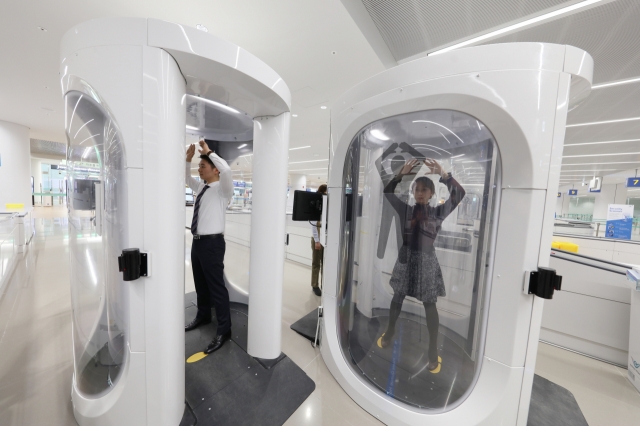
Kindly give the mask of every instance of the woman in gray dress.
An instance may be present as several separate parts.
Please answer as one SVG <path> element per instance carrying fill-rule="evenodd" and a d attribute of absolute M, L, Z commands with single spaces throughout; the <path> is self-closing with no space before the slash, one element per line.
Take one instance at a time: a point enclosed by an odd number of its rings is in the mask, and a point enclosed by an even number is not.
<path fill-rule="evenodd" d="M 400 314 L 404 298 L 410 296 L 420 300 L 424 305 L 429 336 L 428 364 L 427 368 L 432 372 L 439 372 L 440 363 L 437 351 L 437 340 L 439 324 L 439 315 L 436 307 L 437 297 L 446 295 L 442 273 L 435 253 L 434 242 L 443 222 L 465 196 L 465 189 L 433 159 L 427 159 L 423 162 L 435 174 L 440 174 L 440 181 L 447 186 L 450 196 L 446 202 L 435 207 L 431 207 L 428 202 L 436 193 L 434 182 L 425 176 L 417 178 L 412 184 L 411 188 L 415 201 L 415 206 L 409 205 L 394 194 L 394 190 L 404 176 L 409 175 L 414 168 L 421 165 L 418 160 L 413 159 L 406 162 L 398 174 L 384 189 L 385 196 L 400 218 L 402 226 L 402 244 L 390 280 L 390 284 L 394 291 L 394 296 L 391 302 L 387 329 L 378 341 L 378 345 L 383 348 L 389 346 L 394 336 L 396 322 Z"/>

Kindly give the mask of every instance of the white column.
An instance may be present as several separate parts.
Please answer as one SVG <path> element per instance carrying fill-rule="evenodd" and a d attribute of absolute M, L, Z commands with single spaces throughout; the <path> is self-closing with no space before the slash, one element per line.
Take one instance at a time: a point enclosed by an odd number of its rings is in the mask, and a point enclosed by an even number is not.
<path fill-rule="evenodd" d="M 302 190 L 302 191 L 306 190 L 307 186 L 307 182 L 306 175 L 296 174 L 290 174 L 290 189 L 289 196 L 287 200 L 287 204 L 286 211 L 291 212 L 293 208 L 294 191 L 298 190 Z"/>
<path fill-rule="evenodd" d="M 42 175 L 41 171 L 42 165 L 42 160 L 33 158 L 31 160 L 31 175 L 34 179 L 34 192 L 38 193 L 41 192 Z M 37 206 L 41 201 L 38 195 L 34 200 Z"/>
<path fill-rule="evenodd" d="M 627 204 L 628 193 L 627 192 L 628 190 L 626 186 L 626 183 L 621 183 L 616 185 L 616 189 L 614 197 L 614 204 Z"/>
<path fill-rule="evenodd" d="M 276 117 L 255 117 L 254 122 L 253 185 L 251 228 L 248 336 L 248 346 L 247 351 L 251 356 L 264 359 L 275 359 L 281 354 L 281 322 L 283 271 L 285 248 L 285 232 L 286 219 L 285 215 L 290 125 L 290 113 L 286 112 Z"/>
<path fill-rule="evenodd" d="M 30 158 L 29 129 L 20 125 L 4 121 L 0 121 L 0 183 L 0 211 L 6 210 L 5 205 L 9 203 L 14 204 L 24 204 L 25 210 L 31 207 L 30 173 L 31 169 Z"/>

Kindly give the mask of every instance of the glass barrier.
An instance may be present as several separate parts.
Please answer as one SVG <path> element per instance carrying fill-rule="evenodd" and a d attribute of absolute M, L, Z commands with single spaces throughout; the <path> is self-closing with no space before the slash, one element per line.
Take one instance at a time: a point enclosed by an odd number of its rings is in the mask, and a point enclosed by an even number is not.
<path fill-rule="evenodd" d="M 127 358 L 128 303 L 126 286 L 118 272 L 117 259 L 127 242 L 127 221 L 125 153 L 119 129 L 108 110 L 94 90 L 87 86 L 85 92 L 71 91 L 65 95 L 66 115 L 69 119 L 66 128 L 68 146 L 67 153 L 69 232 L 71 275 L 71 288 L 75 376 L 78 389 L 82 394 L 93 397 L 107 393 L 120 377 L 121 367 Z M 97 225 L 100 215 L 96 216 L 96 199 L 103 192 L 102 233 Z M 95 180 L 86 177 L 86 163 L 97 163 L 100 167 Z M 95 184 L 101 183 L 103 191 Z"/>
<path fill-rule="evenodd" d="M 352 141 L 345 166 L 338 297 L 339 305 L 338 331 L 343 354 L 354 371 L 373 387 L 408 406 L 440 412 L 449 410 L 461 402 L 470 391 L 481 366 L 485 317 L 485 299 L 490 283 L 486 270 L 491 263 L 493 213 L 496 209 L 496 180 L 500 176 L 497 146 L 489 129 L 473 117 L 456 111 L 430 110 L 397 116 L 374 122 L 362 129 Z"/>
<path fill-rule="evenodd" d="M 239 181 L 233 180 L 234 190 L 234 194 L 227 208 L 227 211 L 232 211 L 251 212 L 252 208 L 252 182 Z"/>
<path fill-rule="evenodd" d="M 11 273 L 11 265 L 17 253 L 16 247 L 18 238 L 18 227 L 15 221 L 15 214 L 0 214 L 0 283 Z"/>
<path fill-rule="evenodd" d="M 574 218 L 569 215 L 565 215 L 555 219 L 554 226 L 554 235 L 572 235 L 585 237 L 606 238 L 605 232 L 607 219 L 599 219 L 585 218 L 584 220 L 580 218 Z M 635 218 L 634 216 L 632 223 L 631 241 L 640 241 L 640 218 Z"/>

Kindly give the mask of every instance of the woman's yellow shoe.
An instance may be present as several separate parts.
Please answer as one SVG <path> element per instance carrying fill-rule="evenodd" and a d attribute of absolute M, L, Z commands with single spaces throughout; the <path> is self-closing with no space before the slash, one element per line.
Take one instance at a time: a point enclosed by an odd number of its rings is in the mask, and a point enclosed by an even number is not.
<path fill-rule="evenodd" d="M 441 370 L 442 363 L 442 359 L 439 355 L 438 357 L 438 365 L 435 369 L 431 370 L 428 371 L 433 374 L 438 374 Z"/>

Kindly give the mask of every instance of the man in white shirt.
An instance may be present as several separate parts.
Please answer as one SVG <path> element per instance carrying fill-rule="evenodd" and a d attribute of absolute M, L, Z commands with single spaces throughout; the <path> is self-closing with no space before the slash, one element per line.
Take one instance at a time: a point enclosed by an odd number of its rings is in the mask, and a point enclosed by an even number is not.
<path fill-rule="evenodd" d="M 200 160 L 198 170 L 202 183 L 191 177 L 191 161 L 195 153 L 195 144 L 188 147 L 186 155 L 186 182 L 196 195 L 191 231 L 193 238 L 191 253 L 191 261 L 197 297 L 198 312 L 195 319 L 185 327 L 185 332 L 211 322 L 211 307 L 215 308 L 217 323 L 217 335 L 206 349 L 206 353 L 215 352 L 231 337 L 231 325 L 229 301 L 229 295 L 224 282 L 224 263 L 225 247 L 224 232 L 227 205 L 233 194 L 232 172 L 228 164 L 210 149 L 204 140 L 200 140 Z"/>

